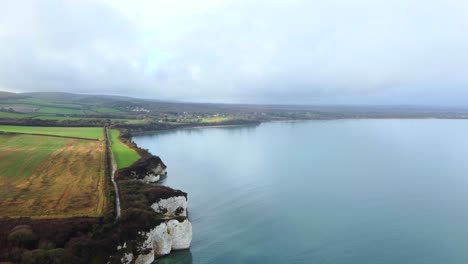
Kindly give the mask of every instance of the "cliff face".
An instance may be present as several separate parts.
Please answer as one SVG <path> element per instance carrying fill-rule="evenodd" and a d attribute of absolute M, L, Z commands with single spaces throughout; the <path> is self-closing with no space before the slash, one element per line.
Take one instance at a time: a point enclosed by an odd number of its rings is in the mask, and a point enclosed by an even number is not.
<path fill-rule="evenodd" d="M 124 206 L 124 212 L 122 217 L 123 224 L 129 224 L 129 215 L 138 211 L 139 215 L 138 219 L 141 221 L 141 210 L 151 213 L 152 224 L 146 226 L 150 227 L 139 231 L 135 238 L 123 242 L 118 248 L 117 254 L 114 257 L 113 263 L 125 263 L 150 264 L 158 257 L 169 254 L 172 250 L 189 249 L 192 239 L 192 226 L 187 217 L 187 194 L 179 190 L 175 190 L 165 186 L 157 186 L 145 184 L 143 179 L 149 175 L 154 174 L 162 167 L 165 173 L 165 166 L 158 157 L 153 157 L 137 163 L 128 169 L 121 171 L 119 175 L 123 191 L 121 193 L 122 203 Z M 144 200 L 145 208 L 137 209 L 133 202 L 125 199 Z M 135 196 L 136 192 L 140 196 Z"/>
<path fill-rule="evenodd" d="M 150 264 L 159 256 L 167 255 L 173 250 L 189 249 L 192 238 L 192 228 L 191 224 L 187 219 L 181 220 L 172 219 L 172 220 L 165 221 L 160 224 L 148 232 L 140 233 L 146 239 L 138 246 L 139 255 L 136 256 L 132 255 L 131 260 L 126 262 L 122 261 L 122 263 L 131 263 L 135 257 L 135 264 Z"/>
<path fill-rule="evenodd" d="M 148 156 L 150 157 L 145 157 L 141 159 L 134 164 L 130 167 L 122 170 L 120 173 L 122 176 L 140 180 L 146 183 L 153 183 L 159 181 L 160 177 L 166 175 L 166 166 L 159 157 L 155 156 Z"/>
<path fill-rule="evenodd" d="M 162 199 L 157 202 L 153 203 L 151 206 L 155 212 L 159 214 L 163 214 L 166 217 L 172 218 L 179 217 L 181 216 L 186 217 L 187 204 L 187 198 L 183 196 L 176 196 L 174 197 L 170 197 L 166 199 Z"/>

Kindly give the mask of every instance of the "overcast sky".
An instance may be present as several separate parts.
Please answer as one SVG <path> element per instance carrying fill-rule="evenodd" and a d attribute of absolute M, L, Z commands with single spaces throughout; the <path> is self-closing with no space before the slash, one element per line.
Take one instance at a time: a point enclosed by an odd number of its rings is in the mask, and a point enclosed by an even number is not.
<path fill-rule="evenodd" d="M 104 1 L 28 0 L 0 1 L 0 90 L 21 92 L 38 91 L 59 91 L 126 95 L 149 98 L 206 102 L 285 103 L 316 104 L 413 104 L 468 105 L 468 0 L 265 0 L 152 0 L 142 1 L 110 0 Z"/>

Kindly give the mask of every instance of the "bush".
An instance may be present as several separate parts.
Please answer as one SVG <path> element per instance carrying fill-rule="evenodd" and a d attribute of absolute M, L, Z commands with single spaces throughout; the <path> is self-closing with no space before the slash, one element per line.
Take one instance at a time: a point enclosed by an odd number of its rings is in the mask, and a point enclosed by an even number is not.
<path fill-rule="evenodd" d="M 32 251 L 27 251 L 23 254 L 22 259 L 22 263 L 27 264 L 37 264 L 41 263 L 47 264 L 45 263 L 50 263 L 47 258 L 46 251 L 41 249 L 37 249 Z"/>
<path fill-rule="evenodd" d="M 29 226 L 16 226 L 8 236 L 8 241 L 12 244 L 19 247 L 22 247 L 30 249 L 33 248 L 37 240 L 36 236 L 33 232 Z"/>
<path fill-rule="evenodd" d="M 47 251 L 47 254 L 51 264 L 57 264 L 64 263 L 65 257 L 65 250 L 62 248 L 55 248 L 57 249 L 52 249 Z"/>

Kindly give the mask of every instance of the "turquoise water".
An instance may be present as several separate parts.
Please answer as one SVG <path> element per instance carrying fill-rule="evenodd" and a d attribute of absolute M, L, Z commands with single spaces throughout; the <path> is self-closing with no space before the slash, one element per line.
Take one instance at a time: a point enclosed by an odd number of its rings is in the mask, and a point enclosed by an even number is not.
<path fill-rule="evenodd" d="M 168 166 L 168 175 L 163 184 L 189 192 L 189 216 L 193 224 L 193 241 L 191 250 L 179 252 L 173 256 L 162 259 L 157 263 L 269 263 L 388 264 L 404 263 L 419 264 L 468 264 L 468 121 L 456 120 L 341 120 L 274 123 L 266 123 L 258 126 L 177 130 L 135 137 L 134 142 L 161 157 Z"/>

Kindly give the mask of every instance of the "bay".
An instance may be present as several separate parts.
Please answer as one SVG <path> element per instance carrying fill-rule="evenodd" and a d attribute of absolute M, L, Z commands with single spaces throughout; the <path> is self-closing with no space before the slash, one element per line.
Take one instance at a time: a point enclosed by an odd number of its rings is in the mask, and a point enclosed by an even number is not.
<path fill-rule="evenodd" d="M 344 120 L 265 123 L 255 126 L 183 129 L 136 136 L 134 140 L 138 145 L 161 157 L 168 167 L 168 176 L 161 184 L 187 192 L 189 199 L 189 216 L 193 226 L 192 248 L 161 259 L 157 263 L 269 263 L 392 264 L 396 263 L 453 264 L 468 263 L 468 122 L 461 120 L 396 120 Z"/>

